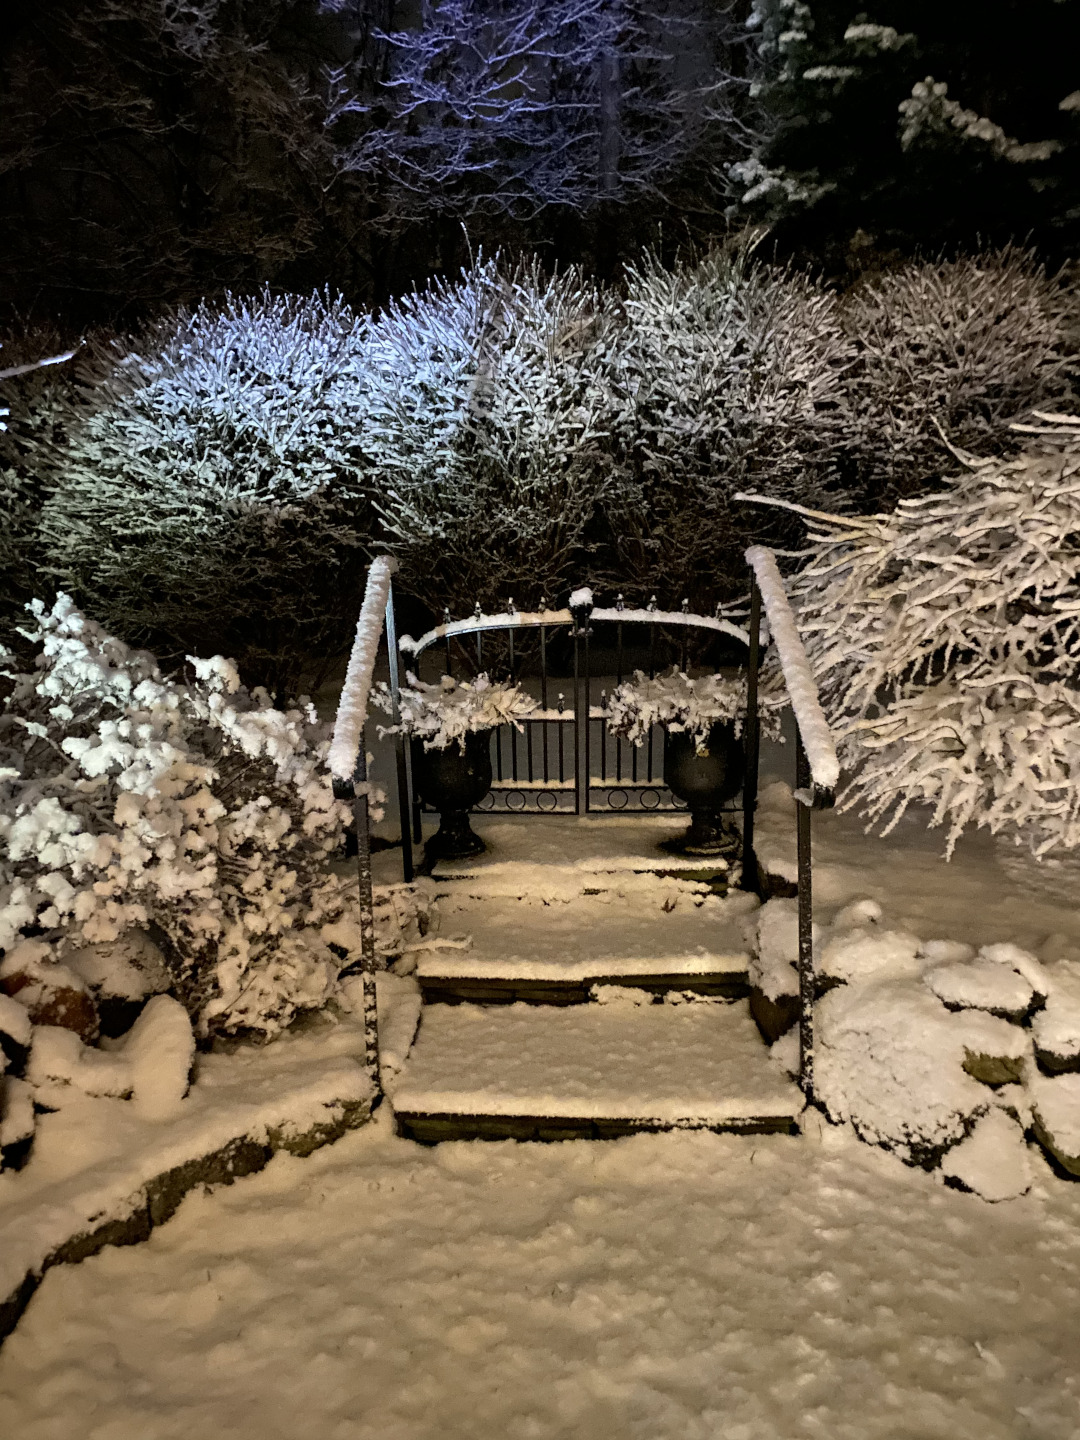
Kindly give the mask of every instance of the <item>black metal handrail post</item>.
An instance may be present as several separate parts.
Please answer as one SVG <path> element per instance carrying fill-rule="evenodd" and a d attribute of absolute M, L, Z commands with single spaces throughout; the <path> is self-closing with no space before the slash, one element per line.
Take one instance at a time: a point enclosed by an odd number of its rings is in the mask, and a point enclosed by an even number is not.
<path fill-rule="evenodd" d="M 370 812 L 367 779 L 366 735 L 362 730 L 353 780 L 333 779 L 334 797 L 352 803 L 357 846 L 358 911 L 361 944 L 359 959 L 342 968 L 341 978 L 359 973 L 362 987 L 362 1017 L 364 1032 L 364 1064 L 378 1095 L 381 1088 L 380 1073 L 376 976 L 377 962 L 374 925 L 370 835 Z"/>
<path fill-rule="evenodd" d="M 813 949 L 813 924 L 811 834 L 812 802 L 810 798 L 811 776 L 800 727 L 796 723 L 796 780 L 798 915 L 798 975 L 800 1006 L 799 1027 L 799 1084 L 809 1105 L 814 1099 L 814 1037 L 813 1010 L 816 990 Z"/>
<path fill-rule="evenodd" d="M 745 771 L 743 791 L 742 888 L 760 892 L 760 888 L 754 844 L 755 813 L 757 800 L 760 756 L 760 722 L 758 710 L 758 684 L 760 657 L 761 594 L 755 577 L 751 571 L 748 668 L 747 677 L 747 706 L 744 731 Z"/>
<path fill-rule="evenodd" d="M 390 676 L 391 712 L 392 725 L 395 730 L 395 752 L 402 853 L 403 880 L 410 884 L 414 878 L 414 869 L 411 828 L 411 800 L 412 792 L 411 759 L 408 746 L 400 725 L 400 665 L 392 582 L 387 597 L 385 620 Z"/>

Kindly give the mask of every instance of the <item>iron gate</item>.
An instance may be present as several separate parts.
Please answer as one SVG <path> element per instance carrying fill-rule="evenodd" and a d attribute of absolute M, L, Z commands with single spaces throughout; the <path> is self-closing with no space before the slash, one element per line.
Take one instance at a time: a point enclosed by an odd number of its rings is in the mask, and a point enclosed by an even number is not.
<path fill-rule="evenodd" d="M 682 669 L 708 655 L 711 669 L 721 668 L 718 660 L 741 669 L 746 666 L 749 632 L 721 617 L 692 614 L 685 603 L 678 612 L 659 611 L 654 598 L 645 609 L 626 608 L 620 595 L 614 608 L 595 607 L 588 589 L 575 592 L 567 609 L 517 612 L 511 603 L 501 615 L 484 615 L 478 607 L 469 619 L 454 621 L 449 618 L 416 641 L 404 635 L 399 643 L 405 664 L 421 679 L 436 680 L 443 674 L 467 679 L 483 671 L 519 684 L 538 701 L 538 710 L 521 722 L 522 730 L 500 725 L 491 734 L 493 784 L 479 811 L 596 814 L 685 811 L 686 807 L 663 784 L 663 727 L 653 726 L 640 748 L 609 730 L 606 718 L 607 692 L 640 669 L 651 678 L 673 664 Z M 414 798 L 414 832 L 419 833 L 419 804 Z"/>

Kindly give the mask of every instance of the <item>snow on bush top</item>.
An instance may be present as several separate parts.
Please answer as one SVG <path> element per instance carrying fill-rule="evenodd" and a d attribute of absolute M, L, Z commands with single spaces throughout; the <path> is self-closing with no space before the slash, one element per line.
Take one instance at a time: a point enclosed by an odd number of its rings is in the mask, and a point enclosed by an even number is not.
<path fill-rule="evenodd" d="M 901 502 L 891 514 L 851 518 L 803 510 L 810 532 L 809 561 L 789 585 L 805 644 L 846 766 L 856 771 L 840 803 L 861 806 L 871 822 L 884 819 L 886 834 L 914 801 L 932 806 L 930 824 L 947 824 L 946 855 L 969 824 L 1011 831 L 1038 855 L 1080 845 L 1080 698 L 1075 687 L 1075 656 L 1080 645 L 1080 590 L 1074 540 L 1080 529 L 1080 417 L 1037 415 L 1033 424 L 1019 428 L 1030 437 L 1030 449 L 1010 461 L 965 459 L 965 471 L 938 494 Z"/>
<path fill-rule="evenodd" d="M 466 735 L 509 723 L 521 730 L 520 721 L 537 709 L 537 702 L 514 684 L 492 681 L 486 671 L 470 681 L 444 676 L 438 685 L 425 684 L 409 671 L 408 684 L 399 691 L 400 726 L 380 727 L 381 734 L 399 733 L 422 739 L 425 749 L 445 749 L 455 741 L 463 751 Z M 389 686 L 381 684 L 372 691 L 372 702 L 387 713 L 393 708 Z"/>
<path fill-rule="evenodd" d="M 362 426 L 362 361 L 369 322 L 329 295 L 277 296 L 265 293 L 179 311 L 134 336 L 88 344 L 79 389 L 66 396 L 57 437 L 38 454 L 50 494 L 41 512 L 40 537 L 61 586 L 125 637 L 160 636 L 179 652 L 218 646 L 245 656 L 245 667 L 288 672 L 338 641 L 332 632 L 341 606 L 334 582 L 351 576 L 371 527 L 356 439 Z"/>
<path fill-rule="evenodd" d="M 633 680 L 617 685 L 608 698 L 606 708 L 607 723 L 612 732 L 627 737 L 634 745 L 642 745 L 654 725 L 661 725 L 673 733 L 688 732 L 700 746 L 713 726 L 717 721 L 733 721 L 736 735 L 741 734 L 746 712 L 747 698 L 745 677 L 734 679 L 718 674 L 706 675 L 695 679 L 674 667 L 668 673 L 652 678 L 636 669 Z M 759 693 L 759 711 L 765 733 L 772 739 L 780 738 L 780 712 L 786 705 L 786 698 Z"/>
<path fill-rule="evenodd" d="M 335 801 L 324 768 L 327 743 L 310 705 L 286 711 L 275 709 L 265 692 L 244 690 L 231 663 L 219 658 L 194 662 L 191 682 L 164 681 L 148 653 L 130 650 L 80 613 L 63 594 L 51 610 L 35 601 L 32 625 L 23 632 L 41 651 L 32 673 L 9 668 L 0 733 L 0 947 L 11 948 L 27 926 L 76 944 L 112 941 L 128 929 L 157 926 L 164 938 L 173 985 L 204 1029 L 250 1027 L 273 1033 L 301 1006 L 320 1003 L 332 978 L 332 960 L 315 929 L 342 908 L 336 883 L 325 875 L 325 860 L 340 844 L 347 808 Z"/>

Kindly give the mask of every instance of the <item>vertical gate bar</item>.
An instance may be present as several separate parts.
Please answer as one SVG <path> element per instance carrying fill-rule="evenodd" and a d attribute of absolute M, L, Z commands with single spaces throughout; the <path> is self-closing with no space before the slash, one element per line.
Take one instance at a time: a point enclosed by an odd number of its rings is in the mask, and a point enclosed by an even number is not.
<path fill-rule="evenodd" d="M 747 708 L 744 729 L 745 775 L 743 791 L 743 823 L 741 888 L 760 893 L 754 844 L 754 832 L 759 772 L 760 740 L 760 724 L 758 710 L 758 688 L 761 611 L 761 598 L 755 575 L 751 572 L 748 669 L 747 674 Z"/>
<path fill-rule="evenodd" d="M 654 620 L 650 625 L 649 658 L 649 679 L 655 678 L 655 662 L 656 624 Z M 653 761 L 654 739 L 653 727 L 650 726 L 647 743 L 647 779 L 651 784 L 653 776 Z M 637 763 L 635 754 L 633 779 L 637 781 Z M 650 608 L 654 608 L 655 596 L 653 600 Z"/>
<path fill-rule="evenodd" d="M 601 781 L 607 780 L 607 735 L 606 722 L 601 720 L 599 726 L 601 754 L 600 758 L 601 768 Z M 601 710 L 606 710 L 606 689 L 602 688 L 600 694 L 600 706 Z"/>
<path fill-rule="evenodd" d="M 547 643 L 547 626 L 540 626 L 541 706 L 546 715 L 548 706 Z M 541 726 L 541 738 L 542 742 L 544 781 L 549 780 L 548 737 L 548 722 L 545 718 Z"/>
<path fill-rule="evenodd" d="M 797 799 L 798 946 L 798 964 L 800 1007 L 799 1036 L 799 1082 L 807 1102 L 812 1103 L 814 1096 L 813 1004 L 815 992 L 812 923 L 811 814 L 811 805 Z M 811 775 L 801 734 L 796 724 L 796 786 L 810 801 Z"/>
<path fill-rule="evenodd" d="M 554 732 L 559 740 L 559 780 L 566 780 L 566 768 L 563 757 L 563 708 L 567 704 L 561 690 L 559 696 L 559 720 L 556 720 L 556 728 Z"/>
<path fill-rule="evenodd" d="M 496 779 L 501 781 L 503 777 L 502 744 L 502 726 L 497 726 L 494 731 L 496 758 Z"/>
<path fill-rule="evenodd" d="M 450 635 L 445 635 L 445 674 L 452 676 L 452 652 Z M 450 625 L 451 621 L 450 613 L 448 607 L 444 607 L 444 624 Z"/>
<path fill-rule="evenodd" d="M 617 684 L 621 685 L 623 677 L 623 624 L 620 620 L 617 625 Z M 622 738 L 616 735 L 615 749 L 616 781 L 622 781 Z M 620 595 L 618 603 L 621 608 L 622 598 Z"/>
<path fill-rule="evenodd" d="M 590 661 L 590 644 L 589 635 L 591 627 L 587 616 L 584 643 L 584 736 L 583 813 L 588 813 L 590 802 L 591 772 L 591 686 Z"/>
<path fill-rule="evenodd" d="M 401 833 L 403 877 L 406 884 L 414 879 L 414 867 L 411 838 L 410 810 L 411 777 L 406 738 L 399 728 L 395 738 L 395 750 L 399 817 Z M 390 676 L 391 706 L 391 719 L 394 727 L 400 727 L 399 691 L 400 687 L 400 670 L 393 588 L 391 581 L 387 596 L 385 619 Z"/>
<path fill-rule="evenodd" d="M 581 797 L 581 778 L 580 696 L 580 665 L 579 648 L 580 642 L 575 632 L 574 639 L 574 723 L 575 813 L 582 814 Z"/>

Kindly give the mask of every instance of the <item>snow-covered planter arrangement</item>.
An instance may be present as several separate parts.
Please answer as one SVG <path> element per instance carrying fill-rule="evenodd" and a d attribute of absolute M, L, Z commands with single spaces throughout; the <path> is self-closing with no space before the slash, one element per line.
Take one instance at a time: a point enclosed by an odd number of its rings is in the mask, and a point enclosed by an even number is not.
<path fill-rule="evenodd" d="M 969 824 L 1009 835 L 1039 857 L 1080 845 L 1080 697 L 1075 680 L 1080 614 L 1075 538 L 1080 529 L 1080 418 L 1037 414 L 1032 424 L 1015 427 L 1032 441 L 1026 453 L 1009 460 L 980 460 L 961 454 L 966 470 L 935 495 L 901 502 L 892 514 L 852 518 L 806 510 L 810 558 L 789 585 L 800 628 L 851 781 L 839 797 L 842 809 L 857 806 L 888 833 L 912 803 L 929 806 L 929 824 L 947 826 L 946 856 Z"/>
<path fill-rule="evenodd" d="M 673 667 L 670 671 L 652 678 L 637 669 L 632 680 L 618 685 L 607 698 L 606 713 L 608 728 L 638 746 L 643 744 L 654 726 L 660 725 L 672 733 L 688 733 L 700 747 L 716 722 L 733 721 L 736 736 L 741 735 L 747 704 L 746 681 L 715 674 L 694 678 Z M 785 698 L 759 692 L 759 714 L 763 733 L 773 739 L 780 739 L 780 716 L 787 703 Z"/>
<path fill-rule="evenodd" d="M 485 671 L 470 681 L 444 675 L 439 684 L 426 684 L 409 671 L 407 678 L 408 684 L 398 692 L 400 725 L 380 728 L 380 734 L 400 733 L 422 741 L 425 750 L 443 750 L 453 744 L 464 750 L 466 736 L 508 724 L 522 730 L 521 722 L 537 709 L 537 702 L 516 684 L 492 680 Z M 372 690 L 372 702 L 387 714 L 393 709 L 390 688 L 382 682 Z"/>
<path fill-rule="evenodd" d="M 132 931 L 149 930 L 160 948 L 169 988 L 184 1004 L 201 1034 L 245 1030 L 273 1036 L 301 1009 L 321 1005 L 333 986 L 339 965 L 318 930 L 342 911 L 340 883 L 326 871 L 326 860 L 340 845 L 348 810 L 334 798 L 324 764 L 328 740 L 311 707 L 276 710 L 265 691 L 245 691 L 230 661 L 193 659 L 191 680 L 164 680 L 150 654 L 129 649 L 81 614 L 63 594 L 51 610 L 35 601 L 25 636 L 39 651 L 33 671 L 18 670 L 9 655 L 0 738 L 0 946 L 10 953 L 28 932 L 50 953 L 38 959 L 58 972 L 110 963 L 102 951 Z M 112 959 L 131 969 L 131 953 Z"/>

